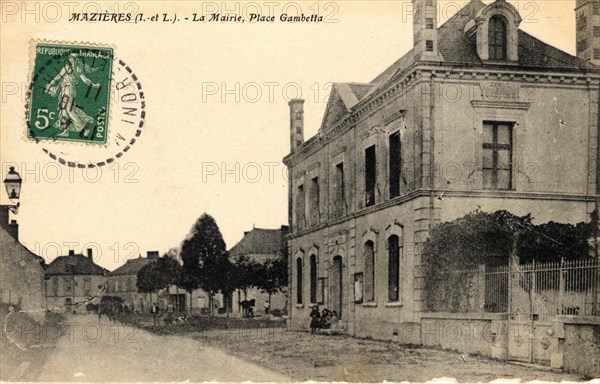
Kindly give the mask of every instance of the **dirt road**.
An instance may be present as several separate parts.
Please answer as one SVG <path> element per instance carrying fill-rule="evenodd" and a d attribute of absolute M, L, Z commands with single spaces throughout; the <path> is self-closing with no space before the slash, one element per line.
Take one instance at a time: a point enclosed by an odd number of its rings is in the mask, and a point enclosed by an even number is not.
<path fill-rule="evenodd" d="M 97 316 L 75 316 L 69 319 L 69 331 L 59 341 L 56 349 L 44 365 L 37 380 L 42 381 L 125 381 L 133 382 L 144 381 L 152 382 L 161 381 L 232 381 L 239 382 L 248 380 L 257 381 L 291 381 L 287 377 L 228 354 L 216 348 L 210 347 L 200 341 L 180 336 L 160 336 L 126 326 L 109 323 L 105 317 L 99 324 Z"/>

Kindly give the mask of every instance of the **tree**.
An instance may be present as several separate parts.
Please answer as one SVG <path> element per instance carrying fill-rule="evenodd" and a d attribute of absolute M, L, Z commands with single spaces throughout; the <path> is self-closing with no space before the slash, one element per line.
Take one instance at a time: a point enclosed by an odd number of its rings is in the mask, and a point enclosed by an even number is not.
<path fill-rule="evenodd" d="M 152 293 L 157 292 L 170 286 L 177 283 L 180 275 L 180 264 L 172 257 L 165 256 L 146 265 L 139 270 L 137 276 L 137 284 L 138 291 L 145 293 L 149 293 L 152 301 Z"/>
<path fill-rule="evenodd" d="M 269 305 L 271 302 L 271 295 L 281 291 L 287 286 L 287 257 L 283 255 L 274 260 L 270 260 L 261 265 L 258 266 L 257 271 L 257 275 L 254 280 L 256 283 L 257 288 L 262 289 L 269 294 Z"/>
<path fill-rule="evenodd" d="M 229 289 L 229 285 L 225 277 L 229 271 L 231 265 L 228 259 L 228 254 L 226 250 L 226 246 L 221 233 L 214 219 L 209 215 L 204 213 L 196 222 L 192 228 L 189 235 L 183 243 L 181 253 L 183 264 L 183 271 L 180 283 L 182 287 L 190 292 L 200 287 L 208 293 L 211 313 L 213 309 L 214 296 L 217 292 Z"/>

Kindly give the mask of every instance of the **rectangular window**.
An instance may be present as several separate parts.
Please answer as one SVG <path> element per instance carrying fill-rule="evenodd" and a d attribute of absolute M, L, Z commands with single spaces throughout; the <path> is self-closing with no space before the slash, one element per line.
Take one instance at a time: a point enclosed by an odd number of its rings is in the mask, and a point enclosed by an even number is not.
<path fill-rule="evenodd" d="M 433 52 L 434 48 L 434 42 L 431 40 L 426 40 L 426 51 L 429 52 Z"/>
<path fill-rule="evenodd" d="M 296 224 L 299 230 L 305 227 L 305 194 L 303 185 L 299 185 L 297 188 L 296 197 Z"/>
<path fill-rule="evenodd" d="M 58 296 L 58 278 L 54 277 L 52 280 L 52 291 L 54 296 Z"/>
<path fill-rule="evenodd" d="M 334 217 L 344 216 L 346 202 L 345 201 L 345 183 L 344 164 L 343 162 L 336 165 L 335 169 L 334 184 L 334 194 L 335 198 L 334 203 Z"/>
<path fill-rule="evenodd" d="M 320 196 L 319 181 L 317 176 L 311 180 L 310 195 L 310 213 L 311 225 L 315 225 L 319 224 L 320 220 Z"/>
<path fill-rule="evenodd" d="M 594 26 L 593 29 L 593 37 L 600 37 L 600 26 Z"/>
<path fill-rule="evenodd" d="M 396 132 L 389 137 L 389 166 L 390 198 L 394 198 L 400 196 L 401 190 L 401 146 L 400 133 Z"/>
<path fill-rule="evenodd" d="M 297 258 L 296 265 L 296 300 L 297 304 L 302 304 L 303 302 L 303 275 L 302 266 L 303 268 L 302 258 Z"/>
<path fill-rule="evenodd" d="M 314 304 L 317 303 L 317 264 L 316 255 L 311 255 L 310 258 L 310 302 Z"/>
<path fill-rule="evenodd" d="M 426 18 L 426 29 L 434 29 L 434 19 L 432 18 Z"/>
<path fill-rule="evenodd" d="M 389 302 L 395 302 L 399 301 L 400 295 L 400 251 L 401 253 L 399 237 L 393 234 L 388 240 L 388 298 Z"/>
<path fill-rule="evenodd" d="M 73 288 L 73 281 L 70 279 L 66 279 L 65 282 L 65 286 L 66 292 L 71 292 Z"/>
<path fill-rule="evenodd" d="M 577 42 L 577 52 L 579 52 L 583 51 L 587 49 L 587 39 L 583 39 Z"/>
<path fill-rule="evenodd" d="M 596 60 L 600 59 L 600 49 L 594 49 L 593 53 L 594 57 L 595 61 Z"/>
<path fill-rule="evenodd" d="M 89 295 L 91 292 L 91 278 L 89 277 L 85 277 L 83 282 L 84 284 L 84 290 L 86 295 Z"/>
<path fill-rule="evenodd" d="M 484 122 L 483 133 L 483 160 L 482 165 L 483 189 L 500 190 L 510 190 L 512 187 L 512 123 L 504 122 Z"/>
<path fill-rule="evenodd" d="M 371 146 L 365 150 L 365 203 L 367 207 L 371 206 L 375 204 L 376 172 L 377 174 L 376 154 L 376 150 L 375 146 Z"/>
<path fill-rule="evenodd" d="M 593 2 L 593 15 L 600 15 L 600 4 L 599 2 L 595 2 L 594 4 Z"/>
<path fill-rule="evenodd" d="M 373 302 L 375 299 L 375 264 L 374 245 L 373 241 L 368 240 L 364 245 L 365 270 L 364 289 L 364 299 L 368 302 Z"/>

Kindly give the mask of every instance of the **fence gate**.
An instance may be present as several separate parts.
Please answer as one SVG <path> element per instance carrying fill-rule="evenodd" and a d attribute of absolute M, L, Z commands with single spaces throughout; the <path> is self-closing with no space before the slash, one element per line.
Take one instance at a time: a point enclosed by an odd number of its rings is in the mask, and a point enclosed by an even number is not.
<path fill-rule="evenodd" d="M 523 264 L 514 266 L 508 269 L 508 353 L 510 359 L 529 362 L 546 363 L 550 361 L 552 339 L 554 334 L 554 322 L 558 315 L 577 315 L 598 316 L 599 280 L 598 265 L 593 259 L 556 262 Z"/>

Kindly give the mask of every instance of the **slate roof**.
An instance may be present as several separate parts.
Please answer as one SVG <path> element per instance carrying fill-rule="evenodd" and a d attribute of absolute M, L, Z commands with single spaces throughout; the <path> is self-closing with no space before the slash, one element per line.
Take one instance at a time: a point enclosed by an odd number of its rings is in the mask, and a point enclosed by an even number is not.
<path fill-rule="evenodd" d="M 125 264 L 116 269 L 110 273 L 110 276 L 135 275 L 137 275 L 138 271 L 145 266 L 156 260 L 147 258 L 139 257 L 135 259 L 131 259 L 127 260 Z"/>
<path fill-rule="evenodd" d="M 76 254 L 74 255 L 60 256 L 51 262 L 46 270 L 46 275 L 103 275 L 109 271 L 96 264 L 88 257 L 80 254 Z"/>
<path fill-rule="evenodd" d="M 235 257 L 243 255 L 279 255 L 285 243 L 285 237 L 287 231 L 280 229 L 267 229 L 253 228 L 252 230 L 244 233 L 244 237 L 235 245 L 230 250 L 230 256 Z"/>
<path fill-rule="evenodd" d="M 480 0 L 471 0 L 469 3 L 438 28 L 438 49 L 443 59 L 443 64 L 454 64 L 461 67 L 492 66 L 504 67 L 497 64 L 484 64 L 477 54 L 475 35 L 469 36 L 464 30 L 468 22 L 475 18 L 479 11 L 487 5 Z M 590 71 L 597 72 L 599 68 L 579 58 L 554 47 L 538 39 L 519 29 L 518 68 L 525 68 L 543 70 L 553 69 L 559 71 Z M 372 86 L 364 98 L 369 96 L 405 71 L 415 63 L 414 51 L 411 49 L 371 82 Z"/>

